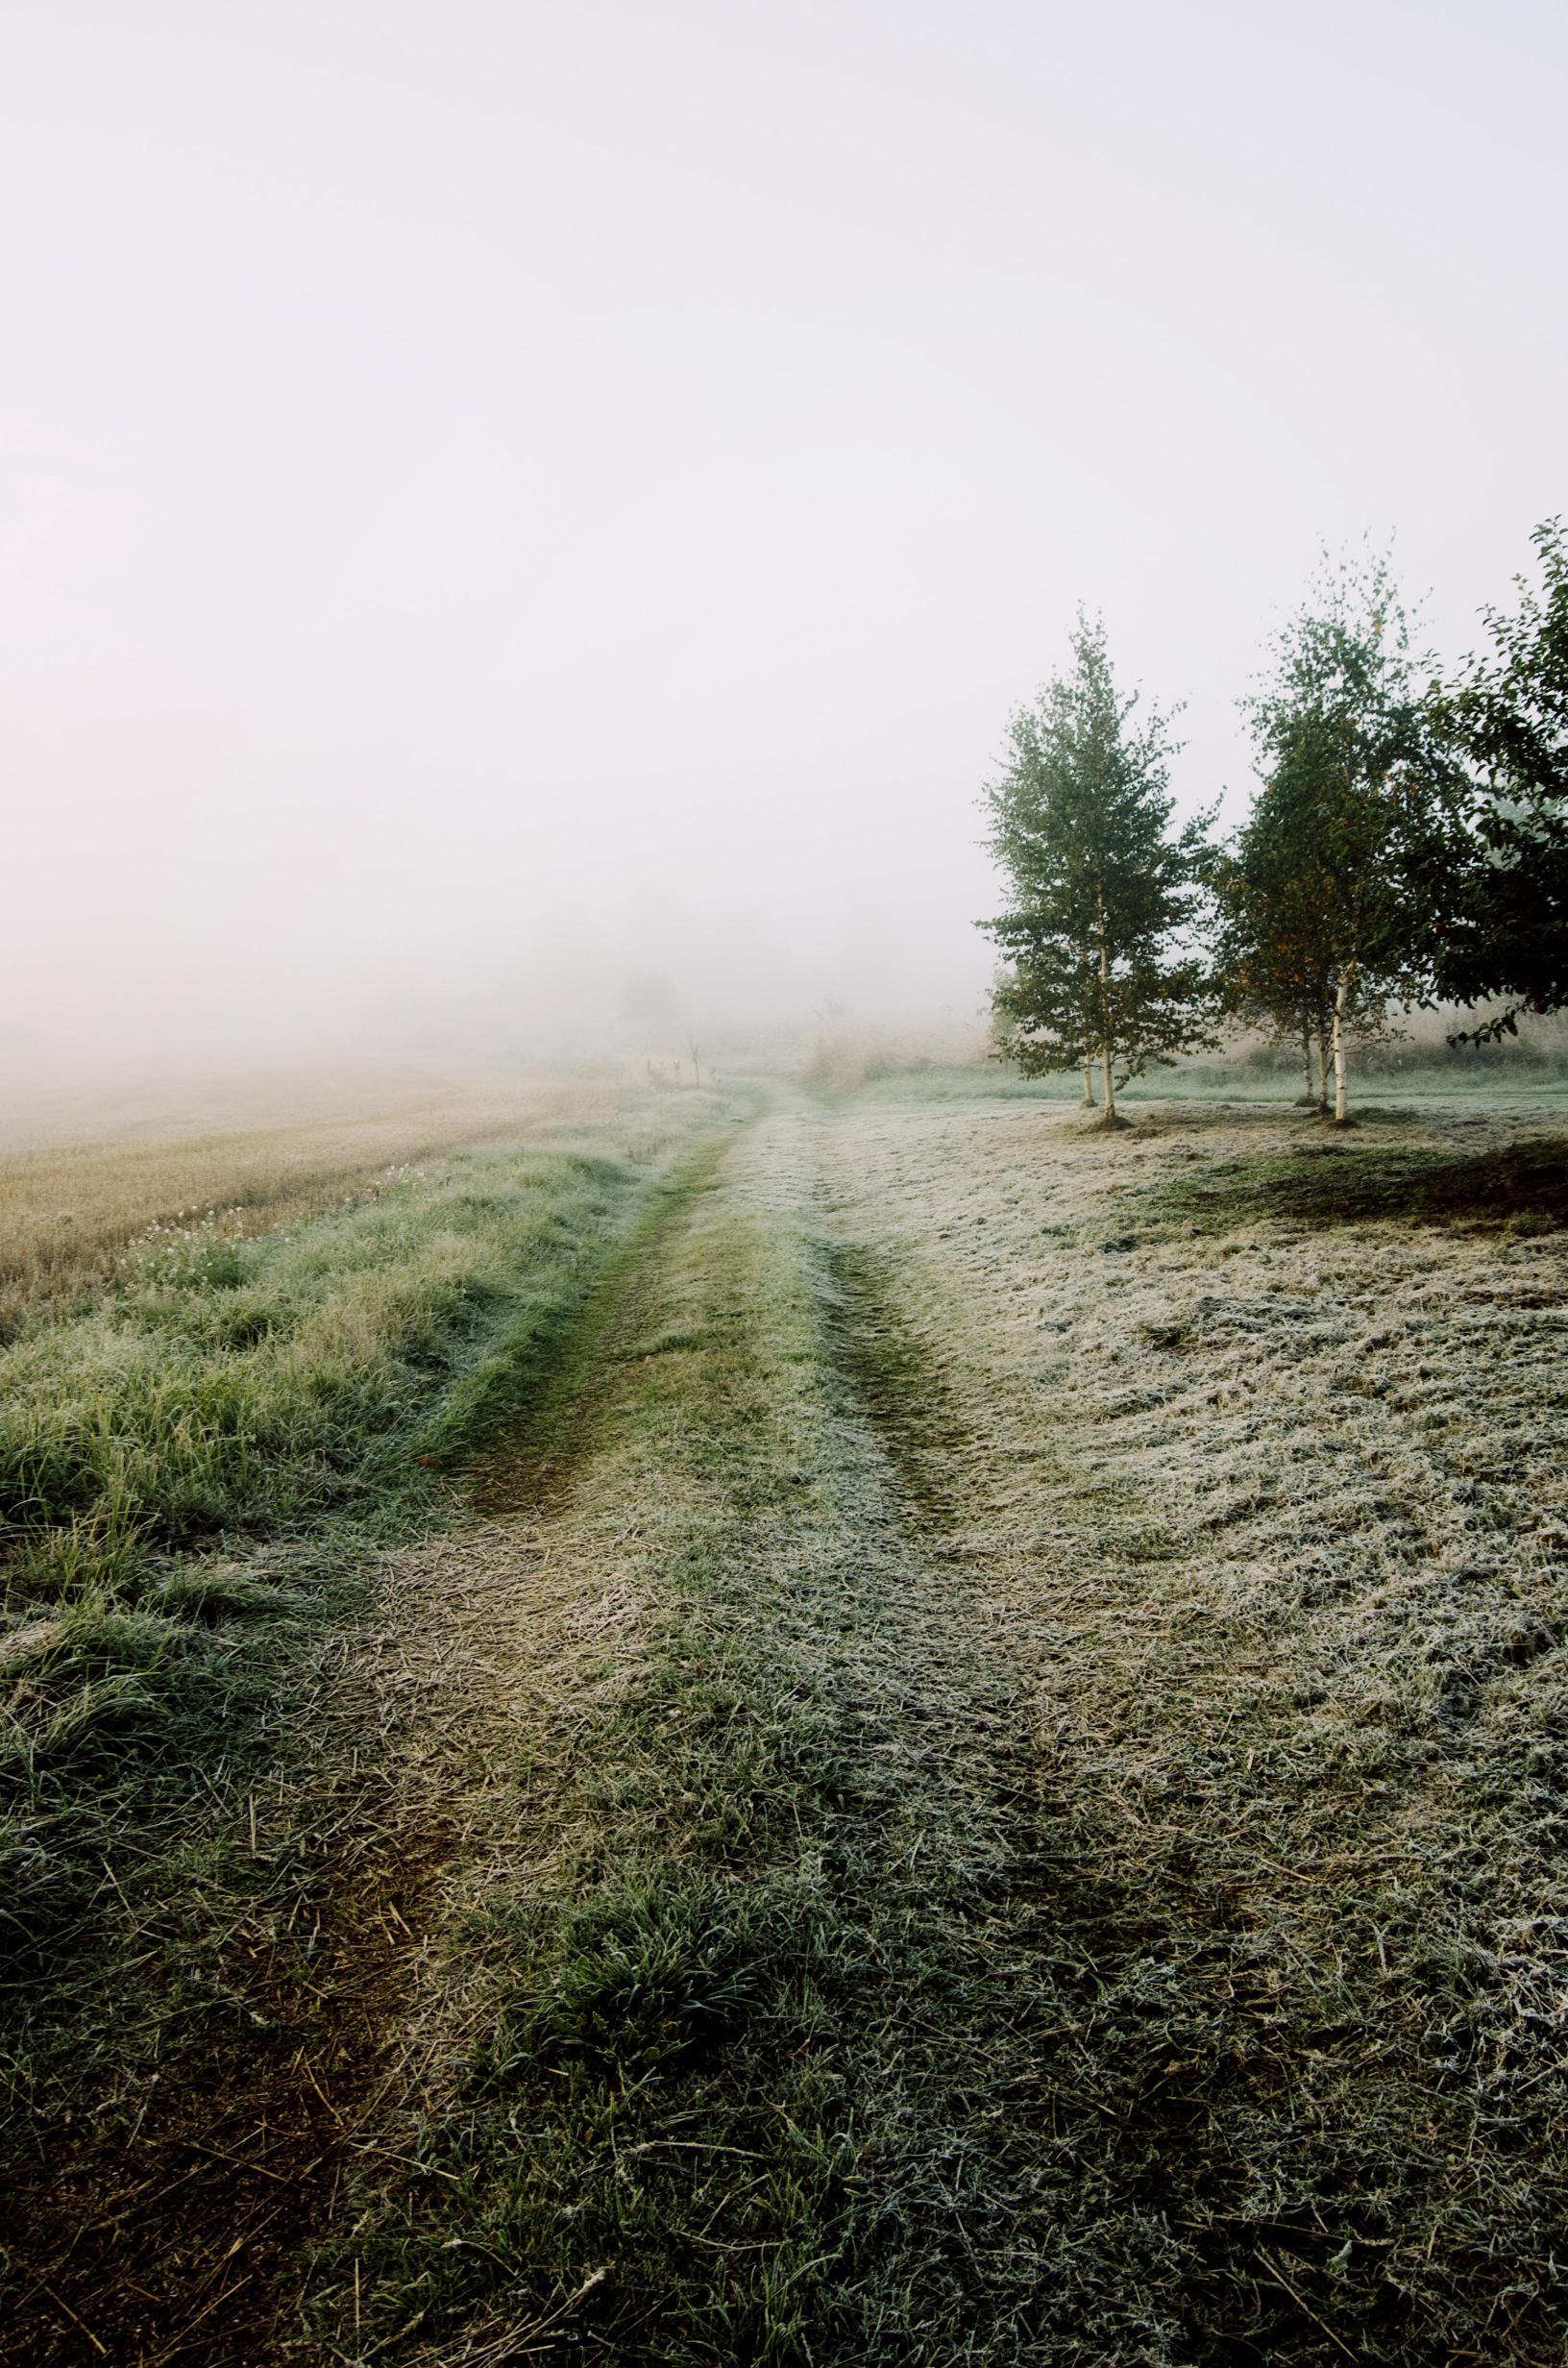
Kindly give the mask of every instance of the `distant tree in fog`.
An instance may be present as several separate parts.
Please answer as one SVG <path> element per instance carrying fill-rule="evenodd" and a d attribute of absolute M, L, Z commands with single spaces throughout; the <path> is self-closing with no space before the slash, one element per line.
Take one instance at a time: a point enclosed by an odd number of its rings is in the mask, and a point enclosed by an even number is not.
<path fill-rule="evenodd" d="M 663 974 L 649 971 L 633 974 L 624 979 L 618 999 L 621 1019 L 625 1025 L 671 1035 L 679 1024 L 681 1008 L 679 997 L 674 985 Z"/>
<path fill-rule="evenodd" d="M 988 793 L 989 843 L 1012 892 L 1008 910 L 980 925 L 1005 957 L 992 999 L 1000 1048 L 1028 1074 L 1083 1069 L 1097 1065 L 1104 1079 L 1104 1124 L 1115 1125 L 1115 1090 L 1149 1065 L 1213 1041 L 1208 966 L 1187 941 L 1201 908 L 1207 817 L 1172 833 L 1168 772 L 1173 748 L 1167 719 L 1154 708 L 1137 720 L 1138 695 L 1117 693 L 1102 626 L 1081 617 L 1072 638 L 1073 664 L 1010 721 L 1006 768 Z"/>

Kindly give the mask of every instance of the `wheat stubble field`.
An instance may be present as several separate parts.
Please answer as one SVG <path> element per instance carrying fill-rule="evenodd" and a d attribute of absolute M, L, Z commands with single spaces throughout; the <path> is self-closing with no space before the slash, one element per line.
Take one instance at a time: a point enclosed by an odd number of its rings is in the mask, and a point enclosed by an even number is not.
<path fill-rule="evenodd" d="M 970 1073 L 899 1078 L 821 1098 L 781 1082 L 559 1111 L 245 1243 L 138 1250 L 83 1303 L 25 1319 L 8 1349 L 8 2183 L 6 2357 L 37 2362 L 627 2361 L 1194 2363 L 1561 2359 L 1568 1911 L 1564 1883 L 1568 1150 L 1548 1109 L 1489 1100 L 1388 1102 L 1345 1136 L 1264 1104 L 1146 1098 L 1125 1135 L 1088 1132 L 1071 1108 Z"/>

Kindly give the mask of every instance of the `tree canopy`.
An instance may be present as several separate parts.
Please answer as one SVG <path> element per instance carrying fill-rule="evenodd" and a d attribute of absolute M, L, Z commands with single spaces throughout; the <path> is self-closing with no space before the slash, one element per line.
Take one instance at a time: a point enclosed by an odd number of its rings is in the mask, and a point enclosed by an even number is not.
<path fill-rule="evenodd" d="M 1510 1007 L 1467 1032 L 1475 1039 L 1513 1030 L 1520 1010 L 1546 1011 L 1568 1003 L 1568 552 L 1561 520 L 1543 521 L 1531 536 L 1543 578 L 1539 593 L 1521 576 L 1517 614 L 1482 611 L 1493 644 L 1490 654 L 1469 658 L 1453 686 L 1435 685 L 1430 697 L 1433 724 L 1474 773 L 1473 853 L 1450 903 L 1435 969 L 1437 989 L 1448 1000 L 1468 1005 L 1503 996 Z"/>
<path fill-rule="evenodd" d="M 1104 1079 L 1106 1122 L 1115 1122 L 1115 1092 L 1148 1065 L 1213 1040 L 1207 963 L 1186 938 L 1199 915 L 1206 817 L 1173 832 L 1168 763 L 1174 751 L 1167 716 L 1152 706 L 1139 717 L 1139 695 L 1117 692 L 1102 625 L 1080 617 L 1072 641 L 1072 664 L 1011 719 L 1005 770 L 987 794 L 991 845 L 1012 892 L 1007 910 L 982 925 L 1005 957 L 992 999 L 1001 1044 L 1026 1074 L 1098 1065 Z"/>
<path fill-rule="evenodd" d="M 1514 1029 L 1520 1013 L 1568 1007 L 1568 535 L 1554 518 L 1533 532 L 1539 581 L 1519 578 L 1516 611 L 1482 610 L 1491 647 L 1446 681 L 1413 646 L 1410 623 L 1385 556 L 1326 565 L 1274 644 L 1268 673 L 1244 704 L 1260 784 L 1248 816 L 1221 848 L 1207 844 L 1212 816 L 1173 826 L 1170 715 L 1117 689 L 1102 625 L 1079 617 L 1068 666 L 1010 721 L 1004 768 L 987 794 L 990 843 L 1010 890 L 1006 910 L 982 925 L 1004 957 L 992 997 L 998 1045 L 1027 1074 L 1080 1067 L 1103 1069 L 1108 1119 L 1118 1087 L 1149 1066 L 1215 1041 L 1218 1021 L 1259 1027 L 1301 1048 L 1309 1098 L 1325 1107 L 1331 1049 L 1335 1120 L 1347 1119 L 1350 1047 L 1394 1026 L 1412 1005 L 1491 1006 L 1452 1041 L 1482 1041 Z"/>
<path fill-rule="evenodd" d="M 1335 1117 L 1347 1117 L 1349 1042 L 1384 1025 L 1390 1006 L 1433 1001 L 1446 883 L 1459 876 L 1464 862 L 1465 780 L 1434 728 L 1407 617 L 1385 558 L 1326 570 L 1276 642 L 1273 674 L 1246 703 L 1263 787 L 1252 816 L 1215 875 L 1220 903 L 1230 927 L 1226 968 L 1233 1010 L 1286 988 L 1272 1016 L 1299 1024 L 1298 994 L 1326 1008 L 1334 1059 Z"/>

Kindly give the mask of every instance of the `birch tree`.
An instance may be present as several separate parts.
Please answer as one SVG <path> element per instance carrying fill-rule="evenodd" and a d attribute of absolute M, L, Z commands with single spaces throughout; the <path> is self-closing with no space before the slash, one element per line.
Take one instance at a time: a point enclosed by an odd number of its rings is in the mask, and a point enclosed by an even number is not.
<path fill-rule="evenodd" d="M 981 925 L 1005 957 L 992 999 L 999 1047 L 1028 1074 L 1081 1069 L 1089 1100 L 1091 1064 L 1103 1078 L 1102 1124 L 1116 1125 L 1115 1092 L 1149 1065 L 1213 1041 L 1208 967 L 1188 939 L 1199 913 L 1207 816 L 1173 832 L 1168 765 L 1175 751 L 1165 714 L 1117 691 L 1101 624 L 1080 617 L 1072 641 L 1072 665 L 1010 720 L 1005 769 L 987 794 L 991 847 L 1011 891 L 1008 910 Z"/>
<path fill-rule="evenodd" d="M 1278 1043 L 1298 1047 L 1303 1065 L 1303 1104 L 1327 1111 L 1334 989 L 1329 968 L 1320 878 L 1308 815 L 1283 783 L 1264 785 L 1242 827 L 1214 857 L 1211 877 L 1215 906 L 1214 964 L 1217 990 L 1226 1019 L 1267 1031 Z"/>
<path fill-rule="evenodd" d="M 1254 813 L 1260 834 L 1281 827 L 1281 877 L 1272 908 L 1263 899 L 1257 948 L 1271 961 L 1287 950 L 1305 980 L 1319 979 L 1326 1003 L 1336 1123 L 1347 1122 L 1349 1058 L 1353 1040 L 1386 1026 L 1392 1006 L 1433 1002 L 1441 915 L 1434 883 L 1453 876 L 1465 841 L 1466 790 L 1460 772 L 1433 730 L 1408 620 L 1385 560 L 1325 572 L 1302 611 L 1278 638 L 1274 676 L 1247 704 L 1263 789 Z"/>

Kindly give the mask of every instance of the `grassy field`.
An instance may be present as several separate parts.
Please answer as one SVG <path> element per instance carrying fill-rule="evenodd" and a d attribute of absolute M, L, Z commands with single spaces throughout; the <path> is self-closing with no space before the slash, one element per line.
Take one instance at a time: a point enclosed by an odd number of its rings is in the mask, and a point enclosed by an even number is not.
<path fill-rule="evenodd" d="M 520 2359 L 851 2364 L 1557 2361 L 1568 2332 L 1556 2259 L 1568 2194 L 1564 1828 L 1568 1780 L 1568 1149 L 1549 1099 L 1387 1094 L 1348 1135 L 1240 1091 L 1145 1097 L 1109 1138 L 1050 1095 L 973 1069 L 678 1098 L 602 1116 L 586 1135 L 473 1152 L 252 1244 L 157 1236 L 129 1255 L 102 1306 L 26 1332 L 9 1402 L 18 1791 L 17 2083 L 33 2084 L 12 2322 L 27 2360 L 380 2362 L 455 2368 Z"/>
<path fill-rule="evenodd" d="M 194 1222 L 236 1240 L 375 1191 L 399 1171 L 463 1144 L 518 1142 L 550 1125 L 592 1123 L 616 1105 L 614 1086 L 540 1079 L 501 1082 L 398 1084 L 377 1093 L 343 1082 L 333 1108 L 311 1107 L 329 1088 L 286 1098 L 256 1088 L 193 1096 L 184 1128 L 163 1113 L 148 1115 L 134 1131 L 116 1131 L 101 1101 L 75 1099 L 44 1112 L 13 1112 L 11 1142 L 0 1150 L 0 1339 L 15 1331 L 30 1308 L 86 1297 L 114 1278 L 126 1247 L 142 1234 Z"/>

